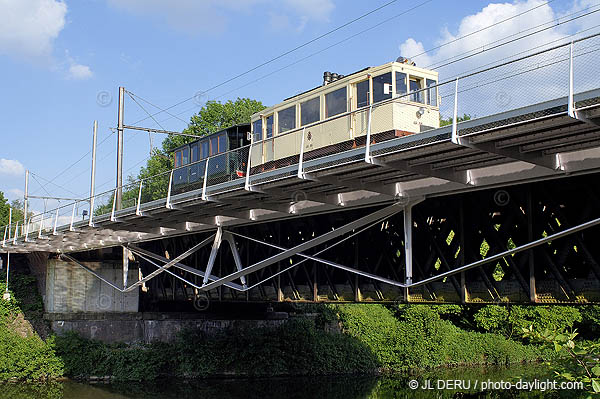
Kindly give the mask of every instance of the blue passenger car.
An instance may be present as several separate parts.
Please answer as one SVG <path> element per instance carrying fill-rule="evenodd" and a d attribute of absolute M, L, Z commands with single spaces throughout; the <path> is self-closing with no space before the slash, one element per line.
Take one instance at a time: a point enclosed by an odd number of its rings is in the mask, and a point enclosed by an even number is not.
<path fill-rule="evenodd" d="M 174 167 L 172 187 L 174 193 L 184 192 L 202 187 L 205 173 L 209 185 L 231 180 L 244 176 L 246 168 L 247 156 L 247 151 L 237 150 L 249 144 L 250 124 L 239 124 L 206 136 L 174 149 Z"/>

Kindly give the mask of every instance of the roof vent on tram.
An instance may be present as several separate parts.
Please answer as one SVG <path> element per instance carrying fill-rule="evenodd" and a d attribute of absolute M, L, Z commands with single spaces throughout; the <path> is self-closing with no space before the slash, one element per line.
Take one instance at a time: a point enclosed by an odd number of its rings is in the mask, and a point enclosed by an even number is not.
<path fill-rule="evenodd" d="M 328 85 L 326 84 L 332 83 L 344 77 L 344 75 L 339 74 L 326 71 L 323 75 L 323 86 Z"/>
<path fill-rule="evenodd" d="M 416 66 L 416 63 L 408 58 L 401 56 L 397 58 L 396 61 L 397 62 L 410 65 L 412 66 Z"/>

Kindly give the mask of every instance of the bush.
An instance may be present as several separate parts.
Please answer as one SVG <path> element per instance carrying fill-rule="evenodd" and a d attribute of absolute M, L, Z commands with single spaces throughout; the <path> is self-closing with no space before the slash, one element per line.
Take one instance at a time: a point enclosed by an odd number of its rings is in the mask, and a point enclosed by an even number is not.
<path fill-rule="evenodd" d="M 259 376 L 284 375 L 306 375 L 374 372 L 377 365 L 375 357 L 357 340 L 343 334 L 333 334 L 317 329 L 311 319 L 300 318 L 291 320 L 277 328 L 236 329 L 208 336 L 198 331 L 183 331 L 173 344 L 160 343 L 130 347 L 123 345 L 110 345 L 97 341 L 84 339 L 72 333 L 57 338 L 58 353 L 64 359 L 66 375 L 78 378 L 86 378 L 92 376 L 112 376 L 117 380 L 150 380 L 164 374 L 186 377 L 204 377 L 227 374 Z"/>
<path fill-rule="evenodd" d="M 62 376 L 63 372 L 63 362 L 55 355 L 54 348 L 54 343 L 51 339 L 45 342 L 36 336 L 24 338 L 11 331 L 4 325 L 0 324 L 0 381 L 15 380 L 45 380 Z"/>
<path fill-rule="evenodd" d="M 511 363 L 535 360 L 540 357 L 540 352 L 534 347 L 510 340 L 498 334 L 483 333 L 462 330 L 447 320 L 441 320 L 439 309 L 426 305 L 400 305 L 396 318 L 393 311 L 381 305 L 369 304 L 337 305 L 343 325 L 347 333 L 358 339 L 368 346 L 377 357 L 383 369 L 396 371 L 409 368 L 425 368 L 457 364 L 487 364 L 502 365 Z"/>
<path fill-rule="evenodd" d="M 489 305 L 481 307 L 475 314 L 474 317 L 477 327 L 482 330 L 488 332 L 500 333 L 508 337 L 519 337 L 522 333 L 522 329 L 532 326 L 537 330 L 567 330 L 572 329 L 576 322 L 582 322 L 582 316 L 578 308 L 565 306 L 524 306 L 516 305 L 508 307 L 496 305 Z"/>

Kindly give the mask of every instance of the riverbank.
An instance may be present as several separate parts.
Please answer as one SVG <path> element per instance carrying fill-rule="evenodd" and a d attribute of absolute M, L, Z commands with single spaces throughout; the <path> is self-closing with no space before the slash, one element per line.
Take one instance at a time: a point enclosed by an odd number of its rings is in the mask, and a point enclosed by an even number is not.
<path fill-rule="evenodd" d="M 554 353 L 521 339 L 521 328 L 531 325 L 538 329 L 569 328 L 577 327 L 588 334 L 583 338 L 598 339 L 600 312 L 598 307 L 525 306 L 397 305 L 359 304 L 327 305 L 275 304 L 275 310 L 288 312 L 291 316 L 287 322 L 277 327 L 232 329 L 209 335 L 200 331 L 182 331 L 172 343 L 128 344 L 107 344 L 70 334 L 42 339 L 45 330 L 40 324 L 41 310 L 35 296 L 35 280 L 28 276 L 15 274 L 12 280 L 15 302 L 0 301 L 0 380 L 33 380 L 54 379 L 64 376 L 81 379 L 110 379 L 114 381 L 152 380 L 165 376 L 185 378 L 206 378 L 218 376 L 256 377 L 269 376 L 391 373 L 452 366 L 505 365 L 534 362 L 552 357 Z"/>

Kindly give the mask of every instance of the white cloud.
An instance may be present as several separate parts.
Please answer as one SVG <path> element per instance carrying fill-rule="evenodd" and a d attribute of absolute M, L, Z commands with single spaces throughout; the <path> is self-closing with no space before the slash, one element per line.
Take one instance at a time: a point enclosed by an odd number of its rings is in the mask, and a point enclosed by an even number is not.
<path fill-rule="evenodd" d="M 70 78 L 78 80 L 83 80 L 91 78 L 93 74 L 89 66 L 78 64 L 72 64 L 69 68 L 68 74 L 69 73 Z"/>
<path fill-rule="evenodd" d="M 309 21 L 328 22 L 334 7 L 333 0 L 205 0 L 201 1 L 193 0 L 172 0 L 168 2 L 161 0 L 106 0 L 110 5 L 114 7 L 136 15 L 154 17 L 166 23 L 175 29 L 189 34 L 210 33 L 218 33 L 226 29 L 229 18 L 232 13 L 242 13 L 248 15 L 255 14 L 252 18 L 259 14 L 261 18 L 265 15 L 275 15 L 281 17 L 280 21 L 274 21 L 271 27 L 294 26 L 296 30 L 301 30 Z"/>
<path fill-rule="evenodd" d="M 16 188 L 12 188 L 14 189 L 9 189 L 7 190 L 7 194 L 9 194 L 13 197 L 19 198 L 23 198 L 24 194 L 24 191 L 20 189 Z"/>
<path fill-rule="evenodd" d="M 0 0 L 0 53 L 35 58 L 50 56 L 53 50 L 53 43 L 65 25 L 65 16 L 68 8 L 64 2 L 55 0 Z"/>
<path fill-rule="evenodd" d="M 543 0 L 527 0 L 508 3 L 491 3 L 475 14 L 466 16 L 461 20 L 456 31 L 441 30 L 437 39 L 427 46 L 411 37 L 399 45 L 401 55 L 411 58 L 421 67 L 438 70 L 441 82 L 472 71 L 480 70 L 487 66 L 535 52 L 571 40 L 568 36 L 595 20 L 594 16 L 582 18 L 575 24 L 556 25 L 556 20 L 593 4 L 588 0 L 576 1 L 570 8 L 560 14 Z M 549 53 L 534 57 L 459 81 L 459 115 L 466 113 L 478 117 L 563 96 L 568 93 L 568 48 L 564 47 Z M 442 99 L 441 111 L 447 116 L 453 111 L 454 84 L 439 88 Z M 585 63 L 593 66 L 592 60 L 582 57 L 576 61 L 576 66 Z M 538 31 L 543 28 L 547 29 L 520 40 L 513 39 Z M 586 77 L 578 74 L 579 83 L 584 83 Z M 427 49 L 439 46 L 436 50 L 423 54 Z M 521 71 L 519 76 L 507 77 Z M 599 57 L 596 53 L 585 57 Z M 519 13 L 523 15 L 510 19 Z M 537 71 L 534 67 L 543 67 Z M 450 61 L 457 61 L 446 65 Z"/>
<path fill-rule="evenodd" d="M 15 176 L 21 176 L 24 172 L 24 168 L 22 164 L 17 160 L 12 160 L 8 159 L 0 158 L 0 175 Z"/>

